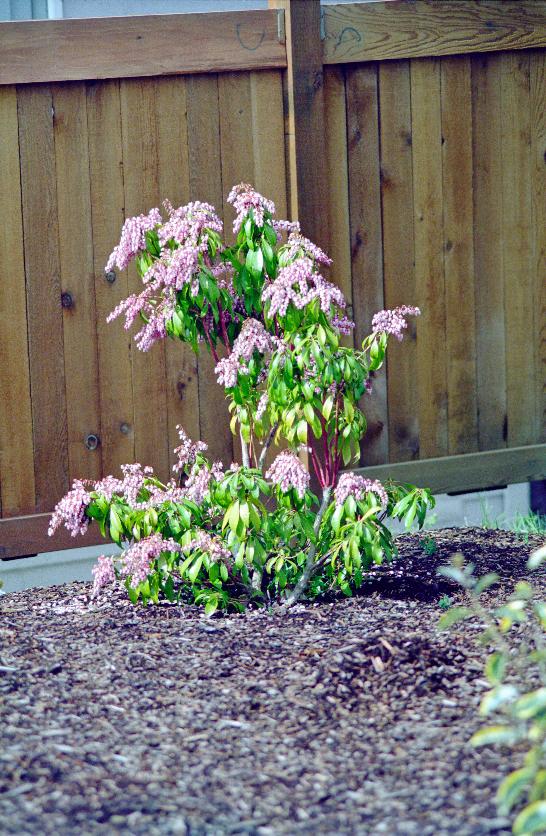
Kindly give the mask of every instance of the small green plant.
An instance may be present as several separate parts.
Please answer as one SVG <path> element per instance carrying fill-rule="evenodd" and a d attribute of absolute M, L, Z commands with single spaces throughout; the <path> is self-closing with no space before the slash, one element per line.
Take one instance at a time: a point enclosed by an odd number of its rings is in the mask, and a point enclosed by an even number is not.
<path fill-rule="evenodd" d="M 506 602 L 491 612 L 482 601 L 482 594 L 499 580 L 495 572 L 476 578 L 473 563 L 465 564 L 463 557 L 457 554 L 450 566 L 441 567 L 438 573 L 457 582 L 466 590 L 467 606 L 453 607 L 441 616 L 439 625 L 443 630 L 469 618 L 477 618 L 485 628 L 480 640 L 491 650 L 485 663 L 485 675 L 491 687 L 481 701 L 480 716 L 492 718 L 493 723 L 482 728 L 471 737 L 472 746 L 529 744 L 522 767 L 510 773 L 499 785 L 496 797 L 499 813 L 507 816 L 516 808 L 520 808 L 513 824 L 513 833 L 519 836 L 546 831 L 546 647 L 544 643 L 546 628 L 546 602 L 537 600 L 532 586 L 524 581 L 517 583 L 514 592 Z M 527 567 L 535 571 L 546 561 L 546 545 L 531 555 Z M 539 686 L 526 691 L 524 683 L 534 679 Z"/>
<path fill-rule="evenodd" d="M 449 595 L 445 594 L 439 599 L 438 606 L 443 610 L 447 610 L 451 607 L 453 603 L 453 599 Z"/>
<path fill-rule="evenodd" d="M 546 515 L 530 511 L 527 515 L 519 514 L 516 515 L 510 527 L 511 530 L 528 540 L 529 535 L 542 535 L 546 534 Z"/>
<path fill-rule="evenodd" d="M 427 556 L 434 556 L 438 550 L 438 546 L 437 542 L 433 536 L 427 536 L 420 541 L 420 545 L 422 546 L 423 550 Z"/>

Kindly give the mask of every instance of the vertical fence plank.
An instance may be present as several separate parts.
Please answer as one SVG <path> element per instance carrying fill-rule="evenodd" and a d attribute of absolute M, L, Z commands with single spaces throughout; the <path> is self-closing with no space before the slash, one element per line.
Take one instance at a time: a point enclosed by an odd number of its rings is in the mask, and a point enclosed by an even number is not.
<path fill-rule="evenodd" d="M 532 227 L 534 248 L 532 269 L 535 285 L 535 314 L 536 324 L 533 338 L 536 343 L 536 368 L 534 374 L 536 393 L 536 409 L 537 442 L 546 442 L 546 190 L 545 186 L 546 178 L 546 52 L 532 51 L 530 55 L 531 140 Z"/>
<path fill-rule="evenodd" d="M 0 197 L 4 218 L 0 226 L 0 251 L 10 256 L 5 263 L 6 268 L 0 283 L 0 316 L 2 323 L 2 337 L 0 341 L 0 460 L 0 482 L 1 508 L 3 516 L 31 513 L 34 508 L 35 498 L 31 399 L 27 331 L 27 308 L 25 294 L 25 273 L 21 208 L 21 190 L 16 89 L 12 87 L 1 87 L 0 94 Z"/>
<path fill-rule="evenodd" d="M 105 321 L 109 313 L 129 294 L 127 272 L 114 271 L 107 280 L 104 269 L 108 258 L 119 237 L 124 218 L 124 193 L 119 81 L 89 82 L 87 88 L 87 114 L 91 193 L 92 236 L 93 246 L 101 419 L 101 440 L 103 472 L 117 474 L 120 465 L 134 461 L 133 398 L 131 361 L 131 335 L 123 329 L 121 319 L 109 324 Z"/>
<path fill-rule="evenodd" d="M 55 115 L 54 126 L 56 167 L 61 287 L 65 299 L 71 298 L 73 305 L 63 307 L 63 331 L 69 467 L 70 479 L 78 478 L 99 479 L 101 474 L 101 446 L 89 450 L 84 442 L 88 434 L 101 435 L 97 356 L 96 321 L 87 124 L 85 83 L 52 85 L 53 104 Z"/>
<path fill-rule="evenodd" d="M 252 149 L 254 176 L 253 184 L 259 192 L 274 201 L 278 218 L 287 218 L 287 201 L 284 130 L 282 76 L 278 71 L 262 71 L 250 73 Z"/>
<path fill-rule="evenodd" d="M 250 78 L 248 74 L 224 73 L 218 77 L 218 89 L 220 113 L 221 159 L 222 183 L 224 202 L 230 189 L 235 185 L 241 182 L 253 184 L 254 178 L 253 135 L 252 108 Z M 234 208 L 228 205 L 225 209 L 225 229 L 228 240 L 232 238 L 232 226 L 235 215 Z"/>
<path fill-rule="evenodd" d="M 126 216 L 131 216 L 146 212 L 159 204 L 156 113 L 155 108 L 155 83 L 147 80 L 131 80 L 123 79 L 120 86 L 123 152 L 125 205 Z M 168 453 L 165 353 L 163 342 L 156 342 L 148 352 L 134 350 L 132 356 L 135 444 L 135 456 L 140 463 L 153 466 L 160 478 L 167 478 L 169 472 Z M 129 291 L 139 292 L 143 285 L 132 264 L 129 268 Z"/>
<path fill-rule="evenodd" d="M 353 317 L 353 305 L 351 271 L 351 236 L 349 218 L 349 198 L 347 144 L 347 120 L 344 69 L 340 67 L 331 67 L 325 68 L 324 81 L 325 124 L 324 162 L 328 181 L 328 196 L 325 207 L 330 233 L 329 254 L 333 261 L 329 277 L 343 292 L 348 304 L 348 316 Z M 345 345 L 354 345 L 354 333 L 342 339 Z"/>
<path fill-rule="evenodd" d="M 502 106 L 501 110 L 503 179 L 503 259 L 506 336 L 506 387 L 508 426 L 507 439 L 509 446 L 532 444 L 536 436 L 536 389 L 531 384 L 535 370 L 535 340 L 529 338 L 534 317 L 535 297 L 532 253 L 533 245 L 531 223 L 530 94 L 529 57 L 525 52 L 503 55 L 501 82 Z"/>
<path fill-rule="evenodd" d="M 409 61 L 389 61 L 379 65 L 381 173 L 384 284 L 385 304 L 387 308 L 417 304 L 414 262 L 414 223 L 413 208 L 410 68 Z M 419 453 L 418 414 L 418 400 L 414 376 L 417 362 L 416 353 L 416 322 L 411 318 L 403 343 L 391 339 L 387 354 L 388 413 L 389 423 L 389 457 L 392 462 L 415 459 Z"/>
<path fill-rule="evenodd" d="M 501 103 L 500 72 L 503 56 L 491 55 L 472 57 L 473 154 L 474 246 L 475 280 L 477 391 L 478 395 L 478 437 L 480 450 L 500 448 L 506 445 L 506 372 L 504 360 L 505 348 L 502 229 L 502 185 L 503 167 L 501 155 Z"/>
<path fill-rule="evenodd" d="M 68 488 L 68 467 L 61 300 L 54 137 L 53 132 L 53 108 L 50 88 L 45 85 L 18 87 L 18 108 L 26 281 L 33 430 L 36 507 L 37 511 L 49 511 Z"/>
<path fill-rule="evenodd" d="M 450 454 L 474 452 L 478 448 L 477 425 L 477 407 L 473 234 L 472 109 L 470 59 L 466 57 L 445 58 L 441 65 L 444 247 L 445 252 L 446 334 L 448 405 L 448 442 Z"/>
<path fill-rule="evenodd" d="M 186 79 L 178 77 L 160 79 L 156 80 L 156 96 L 159 192 L 162 200 L 169 199 L 175 208 L 190 201 L 186 88 Z M 181 424 L 191 438 L 199 438 L 199 400 L 197 359 L 189 345 L 167 339 L 165 343 L 167 383 L 167 405 L 170 466 L 174 464 L 174 450 L 179 441 L 176 426 Z"/>
<path fill-rule="evenodd" d="M 382 247 L 377 66 L 371 65 L 348 71 L 346 76 L 348 145 L 349 196 L 353 308 L 356 325 L 354 339 L 358 345 L 370 331 L 373 314 L 384 307 Z M 382 373 L 373 380 L 373 397 L 364 396 L 362 406 L 368 421 L 368 429 L 363 441 L 362 465 L 380 464 L 388 461 L 388 426 L 386 376 Z"/>
<path fill-rule="evenodd" d="M 412 129 L 413 143 L 413 182 L 415 225 L 414 229 L 415 243 L 416 286 L 422 314 L 417 323 L 417 343 L 420 451 L 421 457 L 446 455 L 448 451 L 447 428 L 447 397 L 445 343 L 445 310 L 443 236 L 443 221 L 440 77 L 440 62 L 435 59 L 415 59 L 411 64 Z"/>
<path fill-rule="evenodd" d="M 187 106 L 190 189 L 192 199 L 206 201 L 215 206 L 221 218 L 224 197 L 222 183 L 220 137 L 220 120 L 218 96 L 218 80 L 216 75 L 192 76 L 187 79 Z M 229 464 L 233 457 L 233 440 L 229 429 L 228 410 L 222 390 L 218 385 L 214 373 L 214 361 L 203 346 L 198 361 L 199 375 L 199 417 L 201 438 L 209 445 L 210 458 Z"/>

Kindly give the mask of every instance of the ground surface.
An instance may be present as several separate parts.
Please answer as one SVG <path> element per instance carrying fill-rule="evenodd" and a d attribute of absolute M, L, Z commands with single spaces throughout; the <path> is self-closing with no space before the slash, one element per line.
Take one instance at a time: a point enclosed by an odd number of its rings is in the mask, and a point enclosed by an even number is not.
<path fill-rule="evenodd" d="M 486 684 L 482 677 L 483 652 L 476 643 L 477 630 L 469 625 L 455 634 L 436 632 L 441 593 L 459 594 L 434 572 L 457 549 L 476 562 L 479 573 L 494 569 L 503 577 L 491 599 L 505 595 L 525 573 L 525 562 L 537 539 L 526 543 L 511 534 L 470 529 L 435 532 L 438 553 L 427 557 L 417 536 L 402 536 L 400 564 L 378 574 L 363 595 L 354 599 L 299 607 L 286 616 L 264 612 L 206 621 L 197 611 L 166 606 L 144 609 L 109 601 L 87 606 L 88 584 L 77 584 L 11 594 L 0 599 L 0 830 L 10 834 L 290 834 L 413 834 L 420 835 L 509 833 L 508 820 L 497 818 L 493 798 L 499 779 L 517 764 L 507 752 L 474 750 L 466 742 L 479 725 L 477 708 Z M 534 579 L 545 593 L 544 574 Z"/>

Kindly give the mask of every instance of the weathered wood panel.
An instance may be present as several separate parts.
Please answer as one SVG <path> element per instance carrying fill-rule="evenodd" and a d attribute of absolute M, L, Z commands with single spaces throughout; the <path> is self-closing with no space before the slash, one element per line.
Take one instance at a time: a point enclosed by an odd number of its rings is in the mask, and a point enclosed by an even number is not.
<path fill-rule="evenodd" d="M 286 47 L 279 35 L 278 13 L 268 10 L 248 10 L 243 13 L 215 13 L 97 18 L 92 21 L 73 19 L 0 23 L 0 84 L 153 76 L 261 68 L 278 68 L 286 66 Z"/>
<path fill-rule="evenodd" d="M 67 426 L 59 249 L 58 213 L 53 119 L 54 113 L 50 86 L 41 86 L 18 89 L 18 108 L 26 285 L 34 454 L 34 470 L 36 493 L 36 510 L 49 511 L 57 498 L 63 495 L 69 485 L 68 474 Z"/>
<path fill-rule="evenodd" d="M 14 88 L 6 88 L 0 91 L 0 169 L 2 173 L 0 180 L 0 204 L 3 208 L 4 220 L 0 225 L 0 248 L 3 253 L 10 254 L 0 285 L 0 315 L 2 323 L 2 336 L 0 343 L 0 506 L 3 516 L 33 511 L 35 500 L 31 398 L 30 385 L 23 235 L 17 106 L 16 92 Z"/>
<path fill-rule="evenodd" d="M 546 3 L 542 0 L 520 0 L 516 3 L 505 0 L 414 0 L 389 1 L 385 2 L 343 4 L 324 7 L 324 64 L 448 55 L 505 50 L 519 50 L 537 46 L 546 46 Z"/>

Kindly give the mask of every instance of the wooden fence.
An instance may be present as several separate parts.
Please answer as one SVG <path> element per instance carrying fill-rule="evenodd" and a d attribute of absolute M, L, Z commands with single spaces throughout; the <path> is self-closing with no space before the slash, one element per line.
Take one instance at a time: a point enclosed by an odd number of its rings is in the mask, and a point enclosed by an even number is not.
<path fill-rule="evenodd" d="M 280 216 L 298 216 L 307 234 L 331 250 L 334 277 L 352 304 L 358 342 L 366 332 L 376 309 L 417 303 L 424 312 L 402 345 L 391 345 L 387 374 L 375 380 L 375 395 L 365 407 L 371 422 L 361 461 L 366 472 L 415 480 L 439 490 L 463 490 L 542 477 L 546 471 L 544 374 L 546 363 L 545 217 L 546 89 L 544 62 L 546 4 L 542 2 L 404 2 L 326 6 L 322 20 L 316 0 L 270 0 L 271 9 L 260 12 L 0 24 L 0 200 L 3 210 L 0 238 L 4 269 L 0 290 L 0 558 L 73 545 L 64 532 L 47 541 L 48 513 L 74 477 L 97 478 L 135 459 L 167 476 L 178 423 L 209 442 L 212 456 L 229 461 L 234 451 L 209 360 L 170 342 L 142 355 L 118 322 L 106 326 L 106 314 L 138 284 L 136 273 L 104 275 L 104 265 L 125 217 L 143 212 L 167 197 L 175 206 L 197 198 L 222 207 L 229 187 L 244 179 L 275 200 Z"/>

